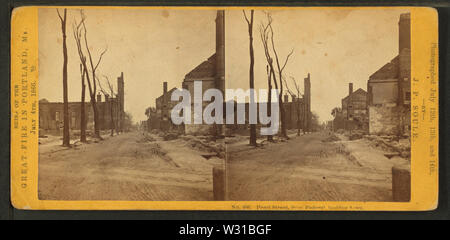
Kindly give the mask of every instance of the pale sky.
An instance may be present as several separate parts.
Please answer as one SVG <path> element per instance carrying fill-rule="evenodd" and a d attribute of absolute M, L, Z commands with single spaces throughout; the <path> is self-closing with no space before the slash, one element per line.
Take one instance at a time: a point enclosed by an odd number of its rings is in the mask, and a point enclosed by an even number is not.
<path fill-rule="evenodd" d="M 123 71 L 125 82 L 125 110 L 131 113 L 135 121 L 147 119 L 144 114 L 146 107 L 155 105 L 155 98 L 162 94 L 162 82 L 167 81 L 169 89 L 181 86 L 185 74 L 212 55 L 215 50 L 215 10 L 133 9 L 85 9 L 89 43 L 95 60 L 104 48 L 108 49 L 97 71 L 99 75 L 107 75 L 116 87 L 116 79 Z M 408 11 L 400 9 L 331 10 L 302 8 L 298 9 L 272 11 L 275 42 L 282 60 L 293 47 L 295 51 L 285 70 L 286 76 L 294 76 L 300 83 L 303 92 L 303 79 L 309 71 L 311 75 L 312 93 L 312 111 L 317 113 L 322 121 L 331 119 L 331 109 L 340 105 L 340 100 L 348 94 L 348 82 L 354 82 L 354 90 L 361 88 L 366 89 L 368 77 L 386 63 L 396 56 L 398 49 L 398 26 L 399 14 Z M 39 98 L 45 98 L 51 101 L 62 101 L 62 43 L 61 26 L 55 9 L 39 9 Z M 249 55 L 248 50 L 248 32 L 246 23 L 241 10 L 228 10 L 225 17 L 226 33 L 226 88 L 248 88 Z M 68 13 L 67 39 L 69 62 L 68 69 L 69 101 L 80 101 L 81 87 L 79 68 L 79 60 L 72 32 L 73 19 L 80 19 L 79 11 L 71 8 Z M 254 42 L 255 52 L 255 88 L 267 88 L 266 63 L 258 29 L 260 22 L 265 20 L 264 14 L 257 10 L 255 14 Z"/>

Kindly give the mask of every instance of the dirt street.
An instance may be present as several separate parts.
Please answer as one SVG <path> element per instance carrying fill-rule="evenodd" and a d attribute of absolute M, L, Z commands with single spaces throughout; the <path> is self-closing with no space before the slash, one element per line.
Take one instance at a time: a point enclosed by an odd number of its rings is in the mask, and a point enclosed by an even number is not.
<path fill-rule="evenodd" d="M 70 149 L 64 148 L 58 145 L 44 144 L 39 146 L 39 199 L 70 200 L 145 200 L 149 201 L 158 200 L 213 200 L 212 183 L 212 169 L 213 165 L 222 163 L 218 158 L 206 159 L 202 157 L 200 152 L 189 147 L 185 141 L 179 139 L 170 141 L 163 141 L 159 139 L 155 141 L 148 141 L 141 132 L 131 132 L 108 138 L 99 142 L 79 145 Z"/>
<path fill-rule="evenodd" d="M 227 164 L 228 196 L 230 200 L 268 200 L 277 201 L 286 200 L 309 201 L 392 201 L 391 184 L 391 167 L 404 159 L 389 159 L 384 156 L 382 151 L 369 146 L 368 142 L 363 139 L 352 141 L 321 142 L 329 136 L 325 133 L 313 133 L 297 137 L 292 134 L 293 138 L 285 142 L 269 143 L 257 148 L 248 146 L 248 140 L 234 143 L 227 146 Z"/>

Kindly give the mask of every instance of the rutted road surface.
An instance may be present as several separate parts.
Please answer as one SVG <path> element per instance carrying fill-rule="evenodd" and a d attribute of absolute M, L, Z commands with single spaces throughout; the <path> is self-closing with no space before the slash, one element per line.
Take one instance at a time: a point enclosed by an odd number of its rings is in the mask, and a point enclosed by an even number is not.
<path fill-rule="evenodd" d="M 292 138 L 285 142 L 272 143 L 256 148 L 248 146 L 246 142 L 235 143 L 227 146 L 227 164 L 228 196 L 230 200 L 315 201 L 392 201 L 392 184 L 391 167 L 400 160 L 388 159 L 383 155 L 383 151 L 370 147 L 364 140 L 327 142 L 321 142 L 328 137 L 326 133 L 314 133 Z"/>
<path fill-rule="evenodd" d="M 133 132 L 111 137 L 97 143 L 84 144 L 68 149 L 58 146 L 46 147 L 40 145 L 39 162 L 39 178 L 38 185 L 39 199 L 66 200 L 134 200 L 157 201 L 162 200 L 166 201 L 177 200 L 213 200 L 212 181 L 212 167 L 216 164 L 220 164 L 220 160 L 215 158 L 207 160 L 201 156 L 201 153 L 189 147 L 184 140 L 162 141 L 147 141 L 143 134 L 138 132 Z"/>

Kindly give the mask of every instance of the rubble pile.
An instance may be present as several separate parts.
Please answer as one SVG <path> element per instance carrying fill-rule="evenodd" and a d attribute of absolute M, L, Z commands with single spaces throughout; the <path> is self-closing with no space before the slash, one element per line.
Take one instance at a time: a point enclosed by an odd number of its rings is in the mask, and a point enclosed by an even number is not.
<path fill-rule="evenodd" d="M 141 134 L 143 135 L 142 138 L 139 139 L 135 142 L 139 143 L 152 142 L 156 141 L 155 140 L 153 137 L 146 133 Z"/>
<path fill-rule="evenodd" d="M 180 133 L 172 131 L 173 132 L 167 132 L 159 131 L 155 129 L 151 131 L 151 134 L 155 135 L 161 138 L 165 141 L 168 141 L 178 139 L 180 135 Z"/>
<path fill-rule="evenodd" d="M 172 159 L 168 154 L 168 152 L 162 148 L 161 147 L 158 143 L 150 143 L 147 149 L 149 150 L 152 155 L 160 157 L 162 159 L 174 167 L 175 167 L 179 168 L 180 166 L 175 162 Z"/>
<path fill-rule="evenodd" d="M 396 136 L 381 136 L 371 135 L 367 135 L 363 137 L 371 141 L 373 146 L 378 147 L 388 152 L 384 155 L 389 158 L 390 158 L 394 156 L 400 156 L 400 157 L 409 159 L 410 157 L 410 152 L 411 148 L 410 146 L 410 142 L 408 138 L 402 138 L 400 139 Z"/>
<path fill-rule="evenodd" d="M 159 135 L 160 131 L 156 129 L 153 129 L 149 132 L 152 134 Z"/>
<path fill-rule="evenodd" d="M 341 134 L 345 134 L 346 131 L 343 129 L 338 129 L 337 131 L 336 129 L 336 133 Z"/>
<path fill-rule="evenodd" d="M 164 133 L 163 136 L 162 135 L 164 141 L 168 141 L 177 139 L 179 135 L 179 134 L 174 132 L 170 132 L 168 133 Z"/>
<path fill-rule="evenodd" d="M 331 135 L 321 141 L 324 142 L 335 142 L 340 140 L 341 139 L 334 134 L 332 132 Z"/>
<path fill-rule="evenodd" d="M 354 131 L 348 132 L 344 135 L 349 138 L 348 139 L 352 141 L 353 140 L 355 140 L 363 138 L 364 134 L 364 132 L 362 131 L 356 130 L 352 130 Z"/>
<path fill-rule="evenodd" d="M 242 141 L 247 140 L 248 142 L 249 137 L 247 136 L 235 135 L 237 136 L 229 137 L 227 136 L 225 139 L 225 144 L 231 144 Z"/>
<path fill-rule="evenodd" d="M 153 143 L 149 145 L 148 148 L 153 155 L 160 156 L 166 156 L 167 152 L 162 149 L 158 143 Z"/>
<path fill-rule="evenodd" d="M 226 157 L 225 156 L 225 147 L 222 141 L 214 141 L 214 138 L 210 136 L 201 136 L 185 135 L 183 136 L 179 136 L 188 143 L 190 147 L 197 149 L 201 151 L 210 152 L 217 154 L 217 157 L 222 158 Z"/>

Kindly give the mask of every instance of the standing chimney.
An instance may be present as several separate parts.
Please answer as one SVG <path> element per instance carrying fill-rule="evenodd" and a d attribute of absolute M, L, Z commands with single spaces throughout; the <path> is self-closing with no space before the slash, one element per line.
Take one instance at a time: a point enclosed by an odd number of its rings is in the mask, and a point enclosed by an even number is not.
<path fill-rule="evenodd" d="M 101 102 L 102 100 L 100 92 L 97 94 L 97 102 Z"/>
<path fill-rule="evenodd" d="M 123 126 L 125 113 L 124 108 L 124 75 L 122 71 L 119 77 L 117 77 L 117 94 L 118 92 L 116 99 L 118 106 L 118 110 L 117 114 L 118 119 L 117 124 L 117 130 L 121 132 L 123 131 Z"/>
<path fill-rule="evenodd" d="M 399 26 L 399 55 L 404 48 L 411 49 L 411 30 L 410 17 L 410 13 L 404 13 L 400 15 Z"/>
<path fill-rule="evenodd" d="M 305 103 L 305 116 L 304 127 L 306 131 L 310 131 L 311 127 L 311 121 L 312 117 L 311 110 L 311 87 L 310 74 L 309 72 L 306 78 L 304 78 L 304 94 L 303 98 Z"/>
<path fill-rule="evenodd" d="M 167 90 L 168 87 L 167 82 L 163 82 L 163 94 L 165 95 L 166 94 L 168 89 Z"/>
<path fill-rule="evenodd" d="M 216 22 L 216 64 L 215 69 L 216 73 L 215 80 L 215 87 L 219 90 L 224 94 L 225 88 L 225 15 L 224 10 L 218 10 L 215 22 Z"/>
<path fill-rule="evenodd" d="M 350 96 L 353 92 L 353 83 L 349 83 L 349 94 Z"/>
<path fill-rule="evenodd" d="M 168 88 L 167 82 L 163 82 L 163 94 L 162 98 L 163 102 L 162 105 L 163 115 L 165 115 L 165 113 L 168 101 L 167 90 L 168 92 L 167 88 Z"/>

